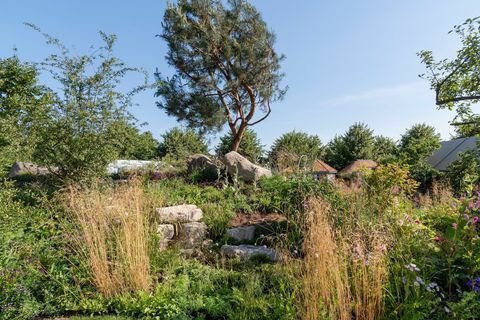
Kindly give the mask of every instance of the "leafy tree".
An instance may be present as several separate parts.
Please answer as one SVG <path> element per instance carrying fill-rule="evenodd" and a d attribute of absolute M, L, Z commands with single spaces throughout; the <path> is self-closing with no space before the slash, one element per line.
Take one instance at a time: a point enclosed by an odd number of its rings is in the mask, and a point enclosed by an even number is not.
<path fill-rule="evenodd" d="M 169 79 L 156 74 L 159 84 L 156 96 L 161 97 L 158 106 L 190 127 L 199 129 L 203 132 L 220 130 L 226 122 L 233 138 L 229 149 L 238 151 L 241 141 L 248 126 L 252 126 L 266 119 L 271 111 L 271 103 L 282 98 L 287 90 L 279 86 L 284 74 L 280 73 L 280 63 L 283 58 L 274 51 L 275 36 L 268 28 L 258 11 L 245 0 L 229 0 L 225 2 L 218 0 L 180 0 L 175 4 L 169 4 L 164 16 L 162 37 L 168 44 L 167 62 L 176 69 L 176 74 Z"/>
<path fill-rule="evenodd" d="M 326 159 L 329 164 L 336 168 L 341 169 L 345 167 L 354 161 L 360 159 L 372 159 L 374 152 L 374 143 L 375 139 L 372 131 L 365 123 L 356 123 L 350 127 L 344 135 L 337 136 L 327 145 L 326 154 Z"/>
<path fill-rule="evenodd" d="M 409 165 L 414 165 L 421 161 L 425 161 L 432 155 L 434 151 L 440 147 L 440 135 L 436 133 L 435 128 L 426 124 L 415 124 L 401 136 L 400 145 L 400 152 L 403 162 Z"/>
<path fill-rule="evenodd" d="M 283 134 L 282 136 L 275 140 L 269 153 L 269 158 L 270 162 L 276 165 L 285 169 L 292 166 L 299 165 L 303 167 L 311 165 L 315 160 L 323 157 L 324 151 L 320 138 L 316 135 L 309 135 L 306 133 L 293 131 Z"/>
<path fill-rule="evenodd" d="M 410 165 L 411 169 L 410 170 L 413 178 L 422 183 L 421 187 L 425 188 L 429 187 L 435 178 L 439 176 L 440 173 L 431 166 L 427 161 L 434 151 L 440 147 L 440 135 L 436 133 L 435 128 L 425 124 L 415 124 L 403 134 L 400 141 L 400 158 L 403 163 Z"/>
<path fill-rule="evenodd" d="M 382 136 L 375 136 L 373 150 L 373 160 L 383 164 L 389 163 L 396 162 L 398 156 L 399 150 L 398 146 L 394 140 L 388 137 Z"/>
<path fill-rule="evenodd" d="M 118 157 L 122 159 L 153 160 L 156 157 L 159 144 L 150 131 L 140 133 L 139 129 L 134 124 L 122 122 L 111 123 L 109 134 L 117 138 L 114 142 L 115 147 L 118 151 Z"/>
<path fill-rule="evenodd" d="M 255 131 L 248 129 L 244 132 L 244 136 L 237 151 L 242 155 L 248 159 L 253 162 L 258 163 L 264 152 L 263 146 Z M 231 151 L 231 144 L 234 137 L 231 132 L 227 133 L 227 134 L 220 138 L 220 141 L 215 150 L 217 155 L 221 156 Z"/>
<path fill-rule="evenodd" d="M 158 153 L 159 157 L 168 157 L 173 160 L 184 160 L 187 156 L 198 153 L 208 153 L 208 148 L 202 136 L 191 129 L 183 129 L 176 127 L 162 135 L 163 141 L 159 144 Z"/>
<path fill-rule="evenodd" d="M 146 87 L 146 77 L 145 83 L 126 93 L 120 91 L 119 86 L 126 75 L 131 72 L 141 72 L 141 70 L 128 67 L 121 61 L 113 55 L 113 47 L 116 40 L 115 36 L 100 32 L 104 45 L 87 55 L 74 55 L 58 40 L 46 34 L 47 43 L 52 45 L 60 51 L 51 55 L 41 64 L 42 68 L 49 73 L 53 81 L 56 81 L 61 89 L 54 93 L 52 108 L 39 127 L 39 138 L 35 155 L 44 164 L 58 168 L 57 174 L 64 182 L 72 180 L 81 181 L 104 173 L 107 163 L 116 158 L 119 154 L 118 141 L 119 137 L 111 134 L 113 124 L 132 121 L 132 117 L 128 112 L 134 94 Z M 28 25 L 36 30 L 41 32 L 35 25 Z"/>
<path fill-rule="evenodd" d="M 473 112 L 471 105 L 478 102 L 480 97 L 480 16 L 472 19 L 467 19 L 463 24 L 455 26 L 450 32 L 458 35 L 462 45 L 454 59 L 435 60 L 431 51 L 424 50 L 419 53 L 420 58 L 426 67 L 427 73 L 420 75 L 429 81 L 436 94 L 435 100 L 438 107 L 441 108 L 456 109 L 457 114 L 452 124 L 457 126 L 460 133 L 464 136 L 471 136 L 480 133 L 480 115 Z"/>
<path fill-rule="evenodd" d="M 50 105 L 52 96 L 45 87 L 38 84 L 38 72 L 34 66 L 20 62 L 17 56 L 8 58 L 0 59 L 0 172 L 10 166 L 15 161 L 31 161 L 33 150 L 36 144 L 37 134 L 35 128 L 37 121 L 45 115 Z"/>
<path fill-rule="evenodd" d="M 450 164 L 447 169 L 446 177 L 453 191 L 458 195 L 463 194 L 472 190 L 474 186 L 480 184 L 480 156 L 477 151 L 467 151 L 459 154 L 459 158 Z"/>

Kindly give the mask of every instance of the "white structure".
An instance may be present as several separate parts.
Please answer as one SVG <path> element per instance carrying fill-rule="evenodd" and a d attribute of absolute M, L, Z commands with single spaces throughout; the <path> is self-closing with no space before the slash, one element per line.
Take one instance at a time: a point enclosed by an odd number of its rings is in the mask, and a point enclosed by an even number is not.
<path fill-rule="evenodd" d="M 107 165 L 107 174 L 118 174 L 125 171 L 136 170 L 149 167 L 153 169 L 159 169 L 164 166 L 164 163 L 157 161 L 130 160 L 129 160 L 117 160 Z"/>

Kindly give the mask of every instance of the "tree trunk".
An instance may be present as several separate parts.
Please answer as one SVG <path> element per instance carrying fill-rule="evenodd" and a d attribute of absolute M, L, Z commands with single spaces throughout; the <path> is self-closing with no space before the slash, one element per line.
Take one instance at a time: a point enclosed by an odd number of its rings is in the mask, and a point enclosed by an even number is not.
<path fill-rule="evenodd" d="M 233 138 L 232 142 L 231 151 L 235 151 L 238 152 L 239 147 L 245 131 L 247 127 L 247 125 L 243 123 L 242 123 L 238 129 L 236 133 L 233 134 Z"/>

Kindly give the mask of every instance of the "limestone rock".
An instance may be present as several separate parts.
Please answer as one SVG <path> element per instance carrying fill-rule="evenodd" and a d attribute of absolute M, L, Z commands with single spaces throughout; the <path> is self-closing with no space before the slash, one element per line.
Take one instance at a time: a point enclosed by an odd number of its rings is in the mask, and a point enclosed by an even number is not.
<path fill-rule="evenodd" d="M 164 240 L 172 240 L 175 235 L 175 230 L 174 225 L 170 224 L 159 224 L 157 228 L 157 234 Z"/>
<path fill-rule="evenodd" d="M 205 223 L 201 222 L 190 222 L 182 225 L 180 232 L 181 241 L 183 245 L 183 247 L 189 249 L 197 246 L 203 243 L 206 236 L 207 230 Z"/>
<path fill-rule="evenodd" d="M 256 246 L 250 245 L 240 245 L 236 246 L 232 245 L 223 245 L 220 250 L 220 251 L 224 256 L 232 258 L 238 258 L 242 260 L 248 260 L 256 256 L 262 256 L 266 258 L 270 261 L 277 261 L 279 258 L 278 254 L 272 249 L 265 247 Z"/>
<path fill-rule="evenodd" d="M 250 241 L 254 240 L 255 236 L 256 227 L 254 226 L 240 226 L 242 227 L 231 228 L 227 230 L 227 235 L 234 240 L 238 242 L 246 241 Z"/>
<path fill-rule="evenodd" d="M 36 165 L 36 164 L 24 162 L 16 162 L 12 167 L 9 172 L 8 174 L 8 178 L 15 178 L 19 177 L 23 175 L 46 175 L 51 173 L 52 172 L 58 171 L 58 168 L 49 168 Z"/>
<path fill-rule="evenodd" d="M 159 216 L 159 221 L 166 223 L 193 222 L 198 222 L 203 218 L 203 214 L 202 210 L 195 205 L 179 205 L 173 206 L 168 207 L 158 208 L 156 210 Z"/>
<path fill-rule="evenodd" d="M 224 162 L 230 175 L 236 175 L 240 178 L 246 182 L 251 182 L 255 181 L 264 176 L 268 177 L 272 176 L 271 171 L 258 165 L 254 164 L 244 157 L 235 151 L 231 151 L 224 156 Z"/>
<path fill-rule="evenodd" d="M 217 165 L 213 162 L 211 158 L 203 154 L 196 154 L 189 156 L 187 159 L 187 167 L 188 173 L 192 173 L 196 171 L 203 170 L 209 175 L 214 176 L 218 175 L 218 169 Z"/>
<path fill-rule="evenodd" d="M 168 224 L 161 224 L 157 226 L 157 234 L 159 235 L 160 239 L 160 249 L 162 250 L 166 248 L 171 240 L 174 238 L 175 234 L 175 229 L 174 225 Z"/>

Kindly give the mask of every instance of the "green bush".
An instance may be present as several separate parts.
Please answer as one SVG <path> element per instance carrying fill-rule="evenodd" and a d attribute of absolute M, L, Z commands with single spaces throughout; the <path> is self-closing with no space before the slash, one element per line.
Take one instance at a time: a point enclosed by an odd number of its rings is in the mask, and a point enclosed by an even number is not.
<path fill-rule="evenodd" d="M 191 129 L 184 129 L 176 127 L 168 131 L 162 135 L 162 140 L 159 145 L 158 150 L 158 155 L 161 157 L 166 157 L 172 160 L 183 161 L 190 155 L 198 153 L 207 153 L 208 149 L 203 137 L 201 136 Z"/>
<path fill-rule="evenodd" d="M 239 147 L 237 151 L 243 156 L 254 163 L 258 163 L 263 155 L 264 151 L 264 148 L 260 140 L 255 132 L 251 129 L 247 129 L 244 134 Z M 231 151 L 231 149 L 233 138 L 231 131 L 221 138 L 219 143 L 215 149 L 217 155 L 222 156 Z"/>

